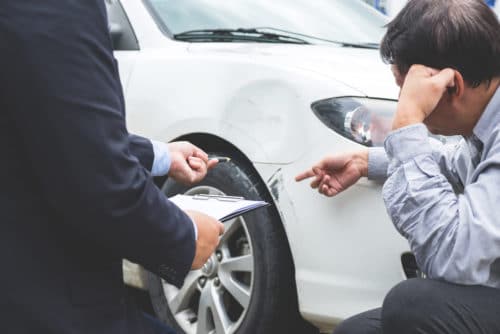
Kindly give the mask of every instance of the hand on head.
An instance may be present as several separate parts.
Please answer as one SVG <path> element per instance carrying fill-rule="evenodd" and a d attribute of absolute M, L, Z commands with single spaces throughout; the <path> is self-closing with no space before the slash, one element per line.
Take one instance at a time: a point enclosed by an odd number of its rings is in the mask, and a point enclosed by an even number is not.
<path fill-rule="evenodd" d="M 461 88 L 455 83 L 455 78 L 460 76 L 457 71 L 450 69 L 437 70 L 432 68 L 421 65 L 413 65 L 408 72 L 404 80 L 401 90 L 398 105 L 393 124 L 393 130 L 406 126 L 423 122 L 436 108 L 443 95 L 452 88 L 456 95 Z"/>
<path fill-rule="evenodd" d="M 201 181 L 206 175 L 207 171 L 214 167 L 219 162 L 215 159 L 209 159 L 207 154 L 202 150 L 189 142 L 181 141 L 179 142 L 173 142 L 168 144 L 171 160 L 171 166 L 168 175 L 177 181 L 184 184 L 192 184 Z"/>

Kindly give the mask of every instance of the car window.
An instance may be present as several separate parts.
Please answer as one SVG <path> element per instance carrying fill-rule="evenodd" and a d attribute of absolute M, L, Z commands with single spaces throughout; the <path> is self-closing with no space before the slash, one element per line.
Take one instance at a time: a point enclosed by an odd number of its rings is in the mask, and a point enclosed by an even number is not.
<path fill-rule="evenodd" d="M 364 3 L 357 0 L 237 0 L 230 1 L 223 0 L 146 0 L 156 16 L 172 35 L 192 30 L 207 29 L 229 29 L 267 27 L 309 35 L 325 39 L 353 43 L 379 43 L 384 32 L 384 26 L 387 22 L 386 18 Z"/>
<path fill-rule="evenodd" d="M 133 30 L 123 8 L 118 0 L 105 0 L 106 9 L 108 17 L 108 26 L 112 38 L 113 46 L 114 50 L 139 50 L 139 45 Z"/>

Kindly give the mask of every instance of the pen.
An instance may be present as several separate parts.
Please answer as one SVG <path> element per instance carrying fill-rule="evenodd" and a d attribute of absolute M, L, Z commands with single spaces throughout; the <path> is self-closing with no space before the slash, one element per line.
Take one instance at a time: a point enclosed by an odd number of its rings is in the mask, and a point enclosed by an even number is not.
<path fill-rule="evenodd" d="M 220 156 L 211 156 L 210 154 L 209 159 L 217 159 L 219 163 L 230 162 L 231 160 L 231 158 L 230 157 Z"/>

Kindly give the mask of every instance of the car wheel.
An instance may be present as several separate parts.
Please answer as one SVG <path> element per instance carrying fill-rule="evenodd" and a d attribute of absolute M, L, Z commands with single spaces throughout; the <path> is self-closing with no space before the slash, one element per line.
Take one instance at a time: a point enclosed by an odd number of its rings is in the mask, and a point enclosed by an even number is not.
<path fill-rule="evenodd" d="M 215 253 L 201 269 L 189 273 L 182 288 L 178 289 L 149 272 L 148 285 L 153 306 L 158 317 L 176 329 L 179 333 L 194 334 L 243 334 L 310 333 L 312 327 L 301 320 L 298 311 L 294 271 L 287 239 L 276 208 L 272 205 L 266 208 L 256 210 L 225 223 L 225 232 Z M 201 183 L 191 187 L 183 186 L 169 180 L 161 188 L 168 197 L 182 192 L 189 195 L 202 194 L 242 196 L 247 199 L 272 201 L 264 185 L 254 170 L 233 159 L 216 166 Z"/>

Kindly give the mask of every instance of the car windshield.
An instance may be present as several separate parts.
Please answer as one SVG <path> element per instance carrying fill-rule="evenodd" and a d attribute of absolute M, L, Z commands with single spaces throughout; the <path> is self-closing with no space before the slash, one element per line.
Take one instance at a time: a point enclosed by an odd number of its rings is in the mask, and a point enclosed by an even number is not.
<path fill-rule="evenodd" d="M 316 40 L 308 38 L 309 43 L 321 42 L 321 39 L 354 44 L 378 44 L 385 30 L 384 26 L 387 22 L 386 18 L 359 0 L 209 0 L 147 0 L 162 25 L 174 36 L 195 30 L 223 30 L 250 29 L 257 28 L 263 30 L 278 31 L 283 34 L 294 36 L 304 35 L 319 38 Z"/>

